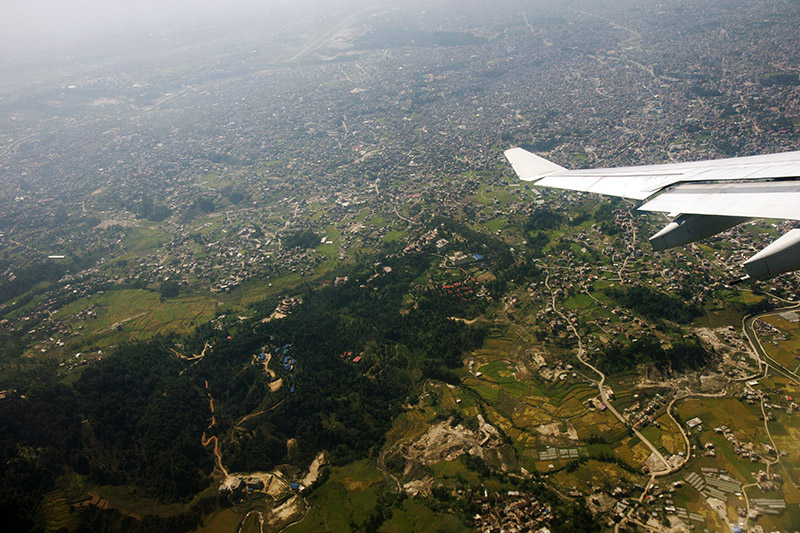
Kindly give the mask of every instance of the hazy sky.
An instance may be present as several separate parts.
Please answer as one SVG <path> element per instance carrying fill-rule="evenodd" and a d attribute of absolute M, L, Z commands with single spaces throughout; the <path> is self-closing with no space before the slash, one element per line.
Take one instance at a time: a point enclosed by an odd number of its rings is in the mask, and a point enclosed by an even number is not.
<path fill-rule="evenodd" d="M 5 55 L 73 46 L 100 41 L 113 43 L 115 37 L 126 39 L 187 30 L 206 29 L 212 33 L 217 29 L 234 28 L 255 20 L 268 21 L 271 17 L 276 24 L 279 18 L 288 16 L 287 10 L 298 16 L 345 3 L 341 0 L 331 2 L 302 0 L 141 0 L 118 2 L 114 0 L 5 0 L 0 25 L 0 49 Z M 317 10 L 309 10 L 309 4 L 316 4 Z"/>
<path fill-rule="evenodd" d="M 186 45 L 194 46 L 222 39 L 228 41 L 226 46 L 238 42 L 255 48 L 269 40 L 269 46 L 280 46 L 318 31 L 359 7 L 379 5 L 390 9 L 402 8 L 405 14 L 413 13 L 428 29 L 449 26 L 464 19 L 481 20 L 482 12 L 510 15 L 521 9 L 541 9 L 547 0 L 494 0 L 488 4 L 483 0 L 2 0 L 3 6 L 0 22 L 0 73 L 42 70 L 53 71 L 82 64 L 113 61 L 125 56 L 147 55 L 159 50 L 177 50 Z"/>
<path fill-rule="evenodd" d="M 379 5 L 408 8 L 418 12 L 427 11 L 428 15 L 458 14 L 470 7 L 480 6 L 486 10 L 487 4 L 482 0 L 2 0 L 3 7 L 0 19 L 0 51 L 6 56 L 22 52 L 77 45 L 100 40 L 111 43 L 115 37 L 126 38 L 206 28 L 210 33 L 222 29 L 245 29 L 248 24 L 281 24 L 306 19 L 317 19 L 361 5 Z M 490 7 L 506 11 L 509 0 L 495 0 Z M 541 0 L 533 0 L 530 4 L 541 4 Z"/>

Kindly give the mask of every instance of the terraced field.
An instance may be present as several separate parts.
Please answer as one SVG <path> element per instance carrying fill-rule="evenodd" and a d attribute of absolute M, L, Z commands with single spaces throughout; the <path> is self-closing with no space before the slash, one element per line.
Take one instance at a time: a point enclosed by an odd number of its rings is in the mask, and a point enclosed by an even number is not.
<path fill-rule="evenodd" d="M 77 515 L 72 509 L 63 491 L 57 490 L 46 494 L 42 508 L 46 524 L 45 528 L 47 532 L 64 531 L 73 532 L 78 528 Z"/>
<path fill-rule="evenodd" d="M 566 373 L 563 380 L 549 381 L 531 373 L 529 366 L 521 363 L 530 344 L 516 328 L 508 328 L 503 334 L 492 337 L 473 355 L 473 373 L 464 379 L 464 383 L 484 404 L 483 408 L 489 421 L 510 438 L 525 468 L 546 472 L 564 465 L 571 457 L 538 460 L 540 452 L 551 446 L 573 448 L 593 436 L 602 435 L 612 442 L 618 442 L 627 436 L 627 430 L 611 413 L 598 411 L 587 401 L 597 396 L 597 388 L 580 374 Z M 636 465 L 648 456 L 642 451 L 627 452 L 631 465 Z M 587 295 L 575 301 L 589 306 L 597 303 Z"/>

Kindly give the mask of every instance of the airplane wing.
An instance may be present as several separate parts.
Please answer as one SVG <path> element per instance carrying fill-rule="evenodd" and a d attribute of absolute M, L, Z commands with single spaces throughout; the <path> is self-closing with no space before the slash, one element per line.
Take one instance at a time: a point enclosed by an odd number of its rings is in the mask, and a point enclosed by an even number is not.
<path fill-rule="evenodd" d="M 670 224 L 650 239 L 655 249 L 660 250 L 689 243 L 715 234 L 752 218 L 771 218 L 800 220 L 800 151 L 716 160 L 613 168 L 569 170 L 520 148 L 512 148 L 504 153 L 520 179 L 533 182 L 538 186 L 551 187 L 623 197 L 642 201 L 638 210 L 664 212 L 677 216 Z M 792 230 L 743 264 L 751 278 L 770 277 L 781 273 L 800 269 L 800 230 Z"/>

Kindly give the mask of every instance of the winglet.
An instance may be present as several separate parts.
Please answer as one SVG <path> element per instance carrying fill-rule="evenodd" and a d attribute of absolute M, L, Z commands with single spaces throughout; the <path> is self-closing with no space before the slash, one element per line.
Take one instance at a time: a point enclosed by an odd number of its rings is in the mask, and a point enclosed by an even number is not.
<path fill-rule="evenodd" d="M 541 157 L 527 151 L 521 148 L 517 147 L 505 151 L 504 154 L 521 180 L 528 181 L 536 181 L 556 172 L 566 170 L 566 169 Z"/>

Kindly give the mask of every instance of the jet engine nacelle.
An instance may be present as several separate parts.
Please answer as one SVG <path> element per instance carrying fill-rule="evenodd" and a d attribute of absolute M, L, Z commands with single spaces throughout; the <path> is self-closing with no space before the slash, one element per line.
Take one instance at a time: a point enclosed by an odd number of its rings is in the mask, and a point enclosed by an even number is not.
<path fill-rule="evenodd" d="M 800 229 L 793 229 L 752 257 L 745 262 L 744 266 L 750 278 L 771 277 L 783 273 L 800 269 Z"/>
<path fill-rule="evenodd" d="M 659 251 L 683 245 L 709 237 L 749 220 L 745 217 L 738 217 L 710 215 L 687 214 L 689 215 L 681 215 L 656 234 L 649 239 L 655 251 Z"/>

